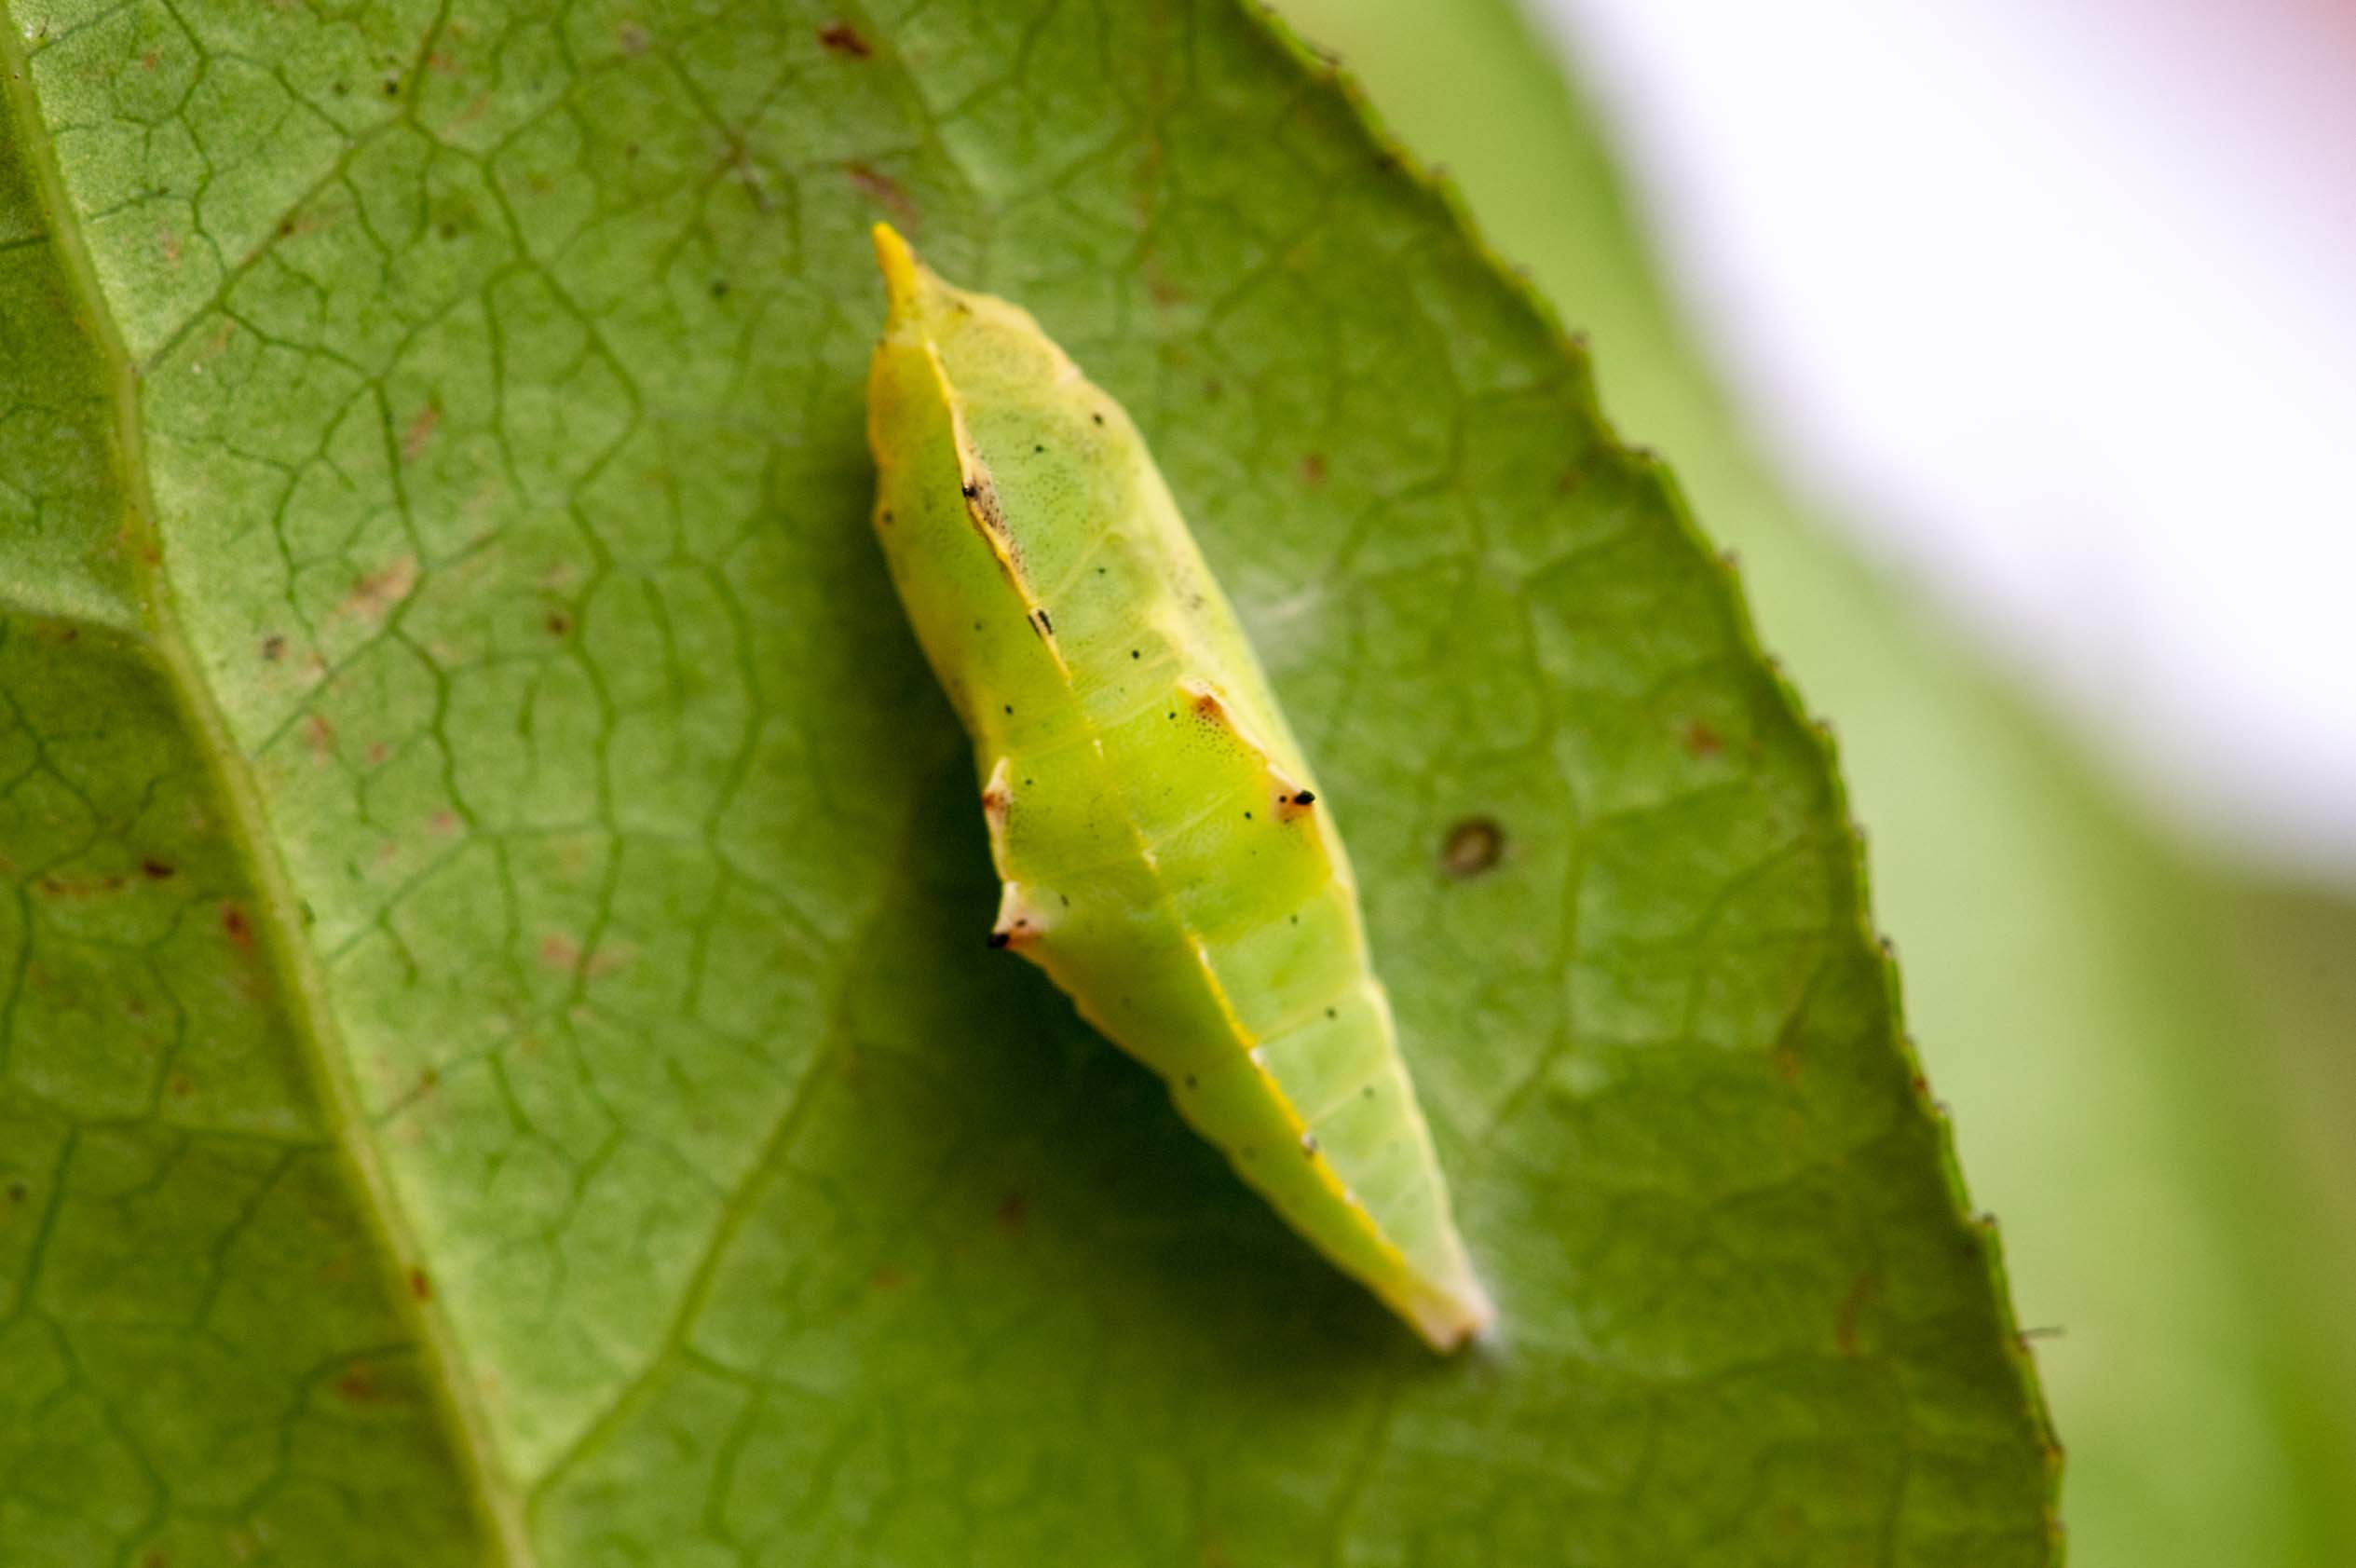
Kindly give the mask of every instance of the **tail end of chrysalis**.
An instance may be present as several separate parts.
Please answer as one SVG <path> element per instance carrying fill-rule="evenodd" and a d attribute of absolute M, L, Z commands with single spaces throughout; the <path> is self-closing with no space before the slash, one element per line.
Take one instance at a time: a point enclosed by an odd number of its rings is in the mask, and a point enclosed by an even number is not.
<path fill-rule="evenodd" d="M 1436 1351 L 1446 1355 L 1472 1343 L 1490 1340 L 1496 1324 L 1496 1312 L 1491 1298 L 1468 1271 L 1445 1284 L 1427 1285 L 1418 1288 L 1404 1305 L 1404 1313 L 1422 1338 Z"/>

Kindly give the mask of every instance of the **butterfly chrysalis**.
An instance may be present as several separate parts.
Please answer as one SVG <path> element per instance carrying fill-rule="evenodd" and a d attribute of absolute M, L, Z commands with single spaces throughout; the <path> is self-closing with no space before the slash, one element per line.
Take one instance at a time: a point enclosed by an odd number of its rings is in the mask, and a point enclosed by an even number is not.
<path fill-rule="evenodd" d="M 1388 999 L 1371 969 L 1353 875 L 1330 814 L 1230 605 L 1210 574 L 1137 429 L 1018 307 L 942 283 L 888 225 L 874 231 L 889 307 L 869 381 L 869 436 L 880 475 L 874 523 L 916 634 L 973 741 L 1001 900 L 990 940 L 1042 966 L 1093 1025 L 1163 1076 L 1180 1112 L 1294 1228 L 1443 1351 L 1485 1329 L 1492 1311 L 1466 1260 L 1432 1140 L 1400 1058 Z"/>

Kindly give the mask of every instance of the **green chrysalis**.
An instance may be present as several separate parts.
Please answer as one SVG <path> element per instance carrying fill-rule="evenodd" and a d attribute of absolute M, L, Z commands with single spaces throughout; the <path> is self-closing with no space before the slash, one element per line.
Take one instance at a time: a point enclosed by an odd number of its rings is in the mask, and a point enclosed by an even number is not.
<path fill-rule="evenodd" d="M 1387 997 L 1371 970 L 1352 872 L 1328 811 L 1229 603 L 1212 579 L 1135 426 L 1017 307 L 949 287 L 923 267 L 895 231 L 875 229 L 890 314 L 869 376 L 869 436 L 880 475 L 874 522 L 905 609 L 974 743 L 1002 901 L 990 940 L 1042 965 L 1096 1027 L 1164 1077 L 1180 1111 L 1300 1233 L 1443 1351 L 1487 1329 L 1492 1311 L 1466 1260 L 1432 1141 L 1400 1058 Z"/>

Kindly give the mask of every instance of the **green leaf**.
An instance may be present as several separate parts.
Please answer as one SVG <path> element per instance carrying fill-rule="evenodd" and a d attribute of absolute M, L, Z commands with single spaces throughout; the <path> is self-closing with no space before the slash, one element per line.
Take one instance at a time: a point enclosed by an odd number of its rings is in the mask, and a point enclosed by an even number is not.
<path fill-rule="evenodd" d="M 0 1285 L 0 1543 L 10 1564 L 985 1562 L 2049 1562 L 2051 1450 L 1993 1263 L 1903 1041 L 1834 773 L 1658 468 L 1612 444 L 1580 357 L 1367 129 L 1328 74 L 1226 0 L 1150 7 L 933 2 L 893 14 L 777 7 L 85 7 L 12 0 L 0 240 L 1 461 L 7 997 Z M 954 723 L 914 653 L 867 533 L 860 382 L 879 308 L 863 228 L 890 216 L 957 275 L 1024 303 L 1135 414 L 1252 630 L 1343 814 L 1418 1084 L 1506 1332 L 1493 1352 L 1439 1360 L 1284 1229 L 1041 978 L 987 950 L 990 871 Z"/>

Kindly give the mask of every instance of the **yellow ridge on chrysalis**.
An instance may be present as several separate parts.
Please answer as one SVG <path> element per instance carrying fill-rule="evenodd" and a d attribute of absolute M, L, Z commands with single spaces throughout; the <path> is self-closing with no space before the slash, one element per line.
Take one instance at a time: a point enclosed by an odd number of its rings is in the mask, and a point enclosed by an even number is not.
<path fill-rule="evenodd" d="M 1488 1329 L 1493 1315 L 1459 1236 L 1437 1156 L 1398 1051 L 1389 1002 L 1371 969 L 1355 881 L 1331 814 L 1251 648 L 1133 424 L 1016 306 L 942 283 L 886 225 L 874 234 L 889 309 L 869 379 L 869 436 L 879 473 L 874 525 L 911 625 L 973 741 L 1001 900 L 990 940 L 1042 966 L 1095 1027 L 1162 1075 L 1179 1111 L 1300 1234 L 1443 1351 Z"/>

